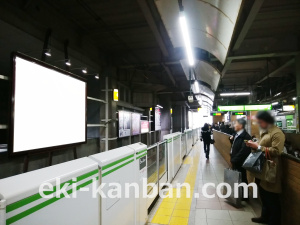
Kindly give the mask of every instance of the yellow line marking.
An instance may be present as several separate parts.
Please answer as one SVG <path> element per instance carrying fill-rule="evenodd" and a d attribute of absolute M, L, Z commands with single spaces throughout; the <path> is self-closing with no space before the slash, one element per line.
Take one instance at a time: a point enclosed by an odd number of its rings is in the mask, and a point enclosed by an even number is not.
<path fill-rule="evenodd" d="M 190 194 L 192 196 L 188 197 L 186 195 L 186 187 L 182 187 L 181 190 L 177 190 L 177 188 L 170 189 L 168 193 L 169 197 L 164 199 L 163 200 L 151 222 L 151 223 L 169 225 L 187 225 L 188 223 L 192 199 L 193 192 L 195 187 L 196 179 L 198 168 L 200 157 L 200 148 L 194 148 L 195 153 L 194 156 L 189 156 L 185 158 L 184 164 L 189 164 L 189 169 L 186 177 L 185 182 L 189 184 L 191 189 Z M 181 192 L 181 196 L 177 199 L 177 191 Z M 172 198 L 169 194 L 173 194 Z"/>

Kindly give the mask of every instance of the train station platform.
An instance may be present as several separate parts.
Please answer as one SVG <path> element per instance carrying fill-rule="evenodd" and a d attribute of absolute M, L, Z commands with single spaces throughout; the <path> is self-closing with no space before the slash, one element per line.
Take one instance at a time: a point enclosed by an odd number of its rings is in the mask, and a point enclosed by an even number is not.
<path fill-rule="evenodd" d="M 229 167 L 228 165 L 218 151 L 211 144 L 210 156 L 209 160 L 206 159 L 203 149 L 202 142 L 198 141 L 190 153 L 185 159 L 181 168 L 177 174 L 173 182 L 173 187 L 176 187 L 176 183 L 189 183 L 191 187 L 191 198 L 186 197 L 185 190 L 181 190 L 182 195 L 179 199 L 174 193 L 173 197 L 159 199 L 153 207 L 149 215 L 148 225 L 164 224 L 173 225 L 242 225 L 246 225 L 255 224 L 251 222 L 251 218 L 260 215 L 260 207 L 257 200 L 252 199 L 248 202 L 242 202 L 243 207 L 237 209 L 224 199 L 217 197 L 210 199 L 202 195 L 202 188 L 205 183 L 213 183 L 217 185 L 223 182 L 224 174 L 224 169 Z M 212 187 L 207 187 L 207 194 L 212 194 L 216 192 L 216 189 Z M 176 188 L 168 190 L 170 191 L 177 192 Z"/>

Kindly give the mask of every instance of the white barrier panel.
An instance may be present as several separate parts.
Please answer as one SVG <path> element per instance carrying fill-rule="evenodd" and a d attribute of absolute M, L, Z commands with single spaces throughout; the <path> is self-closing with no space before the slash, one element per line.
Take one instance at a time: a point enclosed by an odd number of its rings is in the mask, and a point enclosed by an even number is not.
<path fill-rule="evenodd" d="M 179 132 L 176 133 L 168 134 L 169 135 L 164 135 L 163 139 L 168 141 L 167 142 L 168 162 L 168 181 L 171 182 L 174 178 L 178 171 L 182 163 L 181 150 L 181 133 Z"/>
<path fill-rule="evenodd" d="M 185 155 L 186 157 L 187 153 L 187 137 L 186 133 L 183 133 L 181 137 L 181 145 L 182 143 L 181 152 L 181 156 L 183 159 Z"/>
<path fill-rule="evenodd" d="M 135 167 L 134 162 L 135 159 L 134 154 L 135 154 L 134 150 L 126 146 L 116 149 L 89 156 L 89 158 L 97 162 L 100 168 L 100 177 L 101 185 L 106 184 L 102 189 L 103 194 L 106 196 L 113 191 L 117 187 L 112 184 L 121 185 L 121 193 L 122 197 L 108 198 L 101 198 L 100 210 L 101 212 L 101 224 L 105 225 L 108 224 L 119 224 L 130 225 L 135 224 L 135 201 L 134 197 L 126 198 L 124 197 L 125 193 L 125 183 L 134 183 L 136 179 L 134 172 Z M 134 191 L 135 190 L 131 189 L 130 196 L 134 196 Z"/>
<path fill-rule="evenodd" d="M 192 129 L 186 129 L 184 132 L 186 133 L 187 139 L 187 153 L 188 155 L 191 150 L 193 146 L 193 138 Z"/>
<path fill-rule="evenodd" d="M 147 199 L 142 197 L 142 193 L 143 189 L 142 184 L 143 178 L 147 179 L 147 146 L 140 143 L 122 147 L 105 152 L 89 156 L 93 160 L 97 162 L 100 168 L 100 180 L 102 185 L 104 185 L 102 190 L 104 195 L 106 198 L 101 198 L 100 210 L 101 212 L 101 224 L 106 225 L 110 224 L 134 225 L 132 224 L 140 225 L 145 224 L 147 220 Z M 108 194 L 113 193 L 116 189 L 118 185 L 121 189 L 121 196 L 117 196 L 113 198 L 108 198 Z M 135 199 L 135 187 L 127 187 L 131 184 L 137 184 L 138 186 L 139 195 Z M 126 197 L 126 190 L 130 190 L 128 193 L 130 197 Z"/>
<path fill-rule="evenodd" d="M 0 216 L 1 220 L 0 225 L 54 225 L 65 224 L 80 225 L 84 224 L 95 225 L 100 225 L 100 220 L 99 206 L 100 200 L 99 195 L 93 198 L 93 180 L 97 184 L 94 186 L 99 186 L 98 176 L 99 172 L 97 163 L 88 158 L 79 159 L 19 175 L 0 180 L 0 198 L 2 207 Z M 39 192 L 39 189 L 42 184 L 47 182 L 49 184 L 42 193 L 48 197 L 44 198 Z M 66 195 L 59 190 L 63 190 L 65 185 Z"/>
<path fill-rule="evenodd" d="M 147 222 L 148 217 L 148 213 L 147 209 L 148 209 L 146 196 L 143 196 L 143 188 L 147 188 L 143 186 L 143 182 L 147 180 L 147 146 L 144 144 L 140 143 L 136 143 L 134 144 L 127 146 L 135 151 L 135 170 L 136 180 L 139 186 L 139 198 L 136 198 L 135 211 L 135 215 L 136 225 L 145 225 Z M 147 182 L 144 183 L 147 184 Z"/>

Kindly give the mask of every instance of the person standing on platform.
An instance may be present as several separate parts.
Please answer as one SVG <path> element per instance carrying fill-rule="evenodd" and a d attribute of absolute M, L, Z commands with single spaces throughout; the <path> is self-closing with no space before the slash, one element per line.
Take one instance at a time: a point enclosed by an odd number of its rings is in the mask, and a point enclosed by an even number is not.
<path fill-rule="evenodd" d="M 234 126 L 235 134 L 229 138 L 232 144 L 231 153 L 230 152 L 231 158 L 232 169 L 241 172 L 242 178 L 242 183 L 244 183 L 248 184 L 247 175 L 246 171 L 242 166 L 244 162 L 251 152 L 251 148 L 247 146 L 246 145 L 245 140 L 251 140 L 251 136 L 249 135 L 245 129 L 246 123 L 247 122 L 243 119 L 238 119 L 235 124 Z"/>
<path fill-rule="evenodd" d="M 275 183 L 270 183 L 264 180 L 260 180 L 256 178 L 256 182 L 258 185 L 260 196 L 262 203 L 262 208 L 261 217 L 257 218 L 252 218 L 252 222 L 257 223 L 261 223 L 271 225 L 281 225 L 281 211 L 280 194 L 282 191 L 282 170 L 281 155 L 283 152 L 285 140 L 285 136 L 283 132 L 276 126 L 274 124 L 275 121 L 273 117 L 269 112 L 265 111 L 259 111 L 256 116 L 257 122 L 261 130 L 260 138 L 260 142 L 249 141 L 246 145 L 257 151 L 261 151 L 263 152 L 267 151 L 270 153 L 271 159 L 276 165 L 276 176 Z"/>
<path fill-rule="evenodd" d="M 223 121 L 220 126 L 220 130 L 221 132 L 225 132 L 225 125 Z"/>
<path fill-rule="evenodd" d="M 215 123 L 212 127 L 212 129 L 219 131 L 220 129 L 217 123 Z"/>
<path fill-rule="evenodd" d="M 211 129 L 210 129 L 208 124 L 206 123 L 205 123 L 201 130 L 201 139 L 203 140 L 204 144 L 204 151 L 206 155 L 206 158 L 209 159 L 210 148 L 211 140 L 211 133 L 212 135 Z"/>

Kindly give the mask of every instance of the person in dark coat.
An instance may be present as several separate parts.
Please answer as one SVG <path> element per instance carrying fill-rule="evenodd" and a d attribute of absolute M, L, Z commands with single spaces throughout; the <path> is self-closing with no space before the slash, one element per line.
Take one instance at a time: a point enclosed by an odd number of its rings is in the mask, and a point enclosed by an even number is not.
<path fill-rule="evenodd" d="M 224 133 L 231 135 L 233 134 L 233 130 L 231 129 L 229 125 L 225 125 L 225 132 Z"/>
<path fill-rule="evenodd" d="M 238 119 L 234 125 L 235 133 L 233 136 L 230 136 L 230 140 L 232 144 L 231 153 L 230 152 L 231 158 L 232 169 L 241 172 L 242 178 L 242 182 L 248 184 L 246 171 L 242 166 L 244 162 L 251 152 L 251 148 L 246 145 L 245 141 L 251 140 L 251 136 L 249 135 L 245 129 L 246 123 L 247 122 L 243 119 Z"/>
<path fill-rule="evenodd" d="M 210 129 L 208 124 L 206 123 L 205 123 L 201 130 L 201 137 L 204 143 L 204 151 L 206 155 L 206 158 L 209 159 L 210 146 L 211 142 L 211 133 L 212 135 L 211 129 Z"/>
<path fill-rule="evenodd" d="M 225 132 L 225 125 L 223 121 L 220 126 L 220 130 L 221 132 Z"/>
<path fill-rule="evenodd" d="M 219 131 L 220 129 L 217 123 L 215 123 L 214 125 L 213 123 L 212 129 L 217 130 Z"/>

